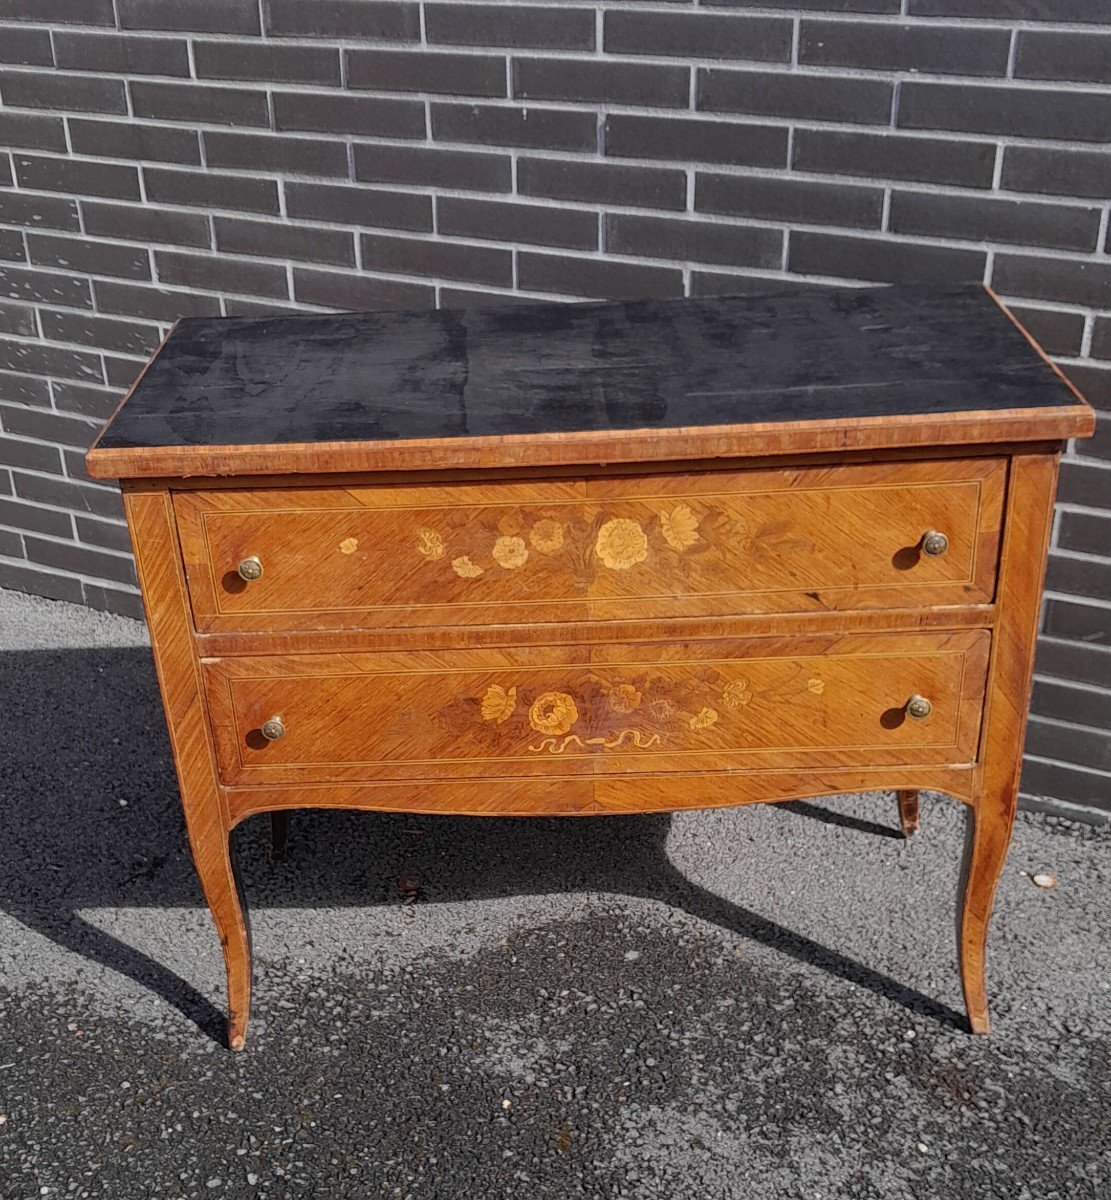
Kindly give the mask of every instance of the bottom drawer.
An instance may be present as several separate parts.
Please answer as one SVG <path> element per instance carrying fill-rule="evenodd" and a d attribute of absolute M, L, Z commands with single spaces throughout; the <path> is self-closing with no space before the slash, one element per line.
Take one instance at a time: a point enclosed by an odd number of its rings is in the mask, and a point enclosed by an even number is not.
<path fill-rule="evenodd" d="M 966 764 L 975 759 L 990 637 L 986 630 L 956 632 L 651 642 L 598 645 L 245 657 L 205 660 L 202 665 L 221 779 L 232 786 L 296 783 L 545 778 L 823 767 Z M 925 697 L 929 712 L 915 719 L 907 708 L 911 696 Z"/>

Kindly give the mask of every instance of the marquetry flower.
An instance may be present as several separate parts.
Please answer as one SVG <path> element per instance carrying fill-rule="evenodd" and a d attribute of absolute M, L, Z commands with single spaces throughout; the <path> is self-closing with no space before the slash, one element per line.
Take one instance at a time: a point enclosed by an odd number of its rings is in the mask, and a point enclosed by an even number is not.
<path fill-rule="evenodd" d="M 537 521 L 530 531 L 529 538 L 534 549 L 543 554 L 552 554 L 556 552 L 564 545 L 564 531 L 561 523 L 552 519 L 545 518 Z"/>
<path fill-rule="evenodd" d="M 462 578 L 469 579 L 476 578 L 484 573 L 484 569 L 470 560 L 469 556 L 462 556 L 453 560 L 451 565 L 456 574 Z"/>
<path fill-rule="evenodd" d="M 516 707 L 517 688 L 513 687 L 506 689 L 496 684 L 489 687 L 483 700 L 481 709 L 483 720 L 492 721 L 498 724 L 504 723 L 513 713 Z"/>
<path fill-rule="evenodd" d="M 608 700 L 610 708 L 616 713 L 625 714 L 633 712 L 641 703 L 642 695 L 632 684 L 624 683 L 610 688 L 608 692 Z"/>
<path fill-rule="evenodd" d="M 807 690 L 816 695 L 822 695 L 825 689 L 825 682 L 820 678 L 815 677 L 807 680 Z"/>
<path fill-rule="evenodd" d="M 736 710 L 749 704 L 752 699 L 752 693 L 748 689 L 748 679 L 742 678 L 729 682 L 723 689 L 722 698 L 725 706 L 731 710 Z"/>
<path fill-rule="evenodd" d="M 340 542 L 338 547 L 341 553 L 345 555 L 351 555 L 358 549 L 358 540 L 353 537 L 349 537 Z"/>
<path fill-rule="evenodd" d="M 637 521 L 626 518 L 614 518 L 604 524 L 599 531 L 595 552 L 608 568 L 622 570 L 627 569 L 645 560 L 648 554 L 648 540 L 643 530 Z"/>
<path fill-rule="evenodd" d="M 699 713 L 690 719 L 689 723 L 691 730 L 699 730 L 707 728 L 716 723 L 718 719 L 718 714 L 714 709 L 707 707 L 703 707 Z"/>
<path fill-rule="evenodd" d="M 553 736 L 560 736 L 567 733 L 578 719 L 578 711 L 572 696 L 561 692 L 546 692 L 537 698 L 531 706 L 529 712 L 529 722 L 533 729 L 542 734 Z"/>
<path fill-rule="evenodd" d="M 501 567 L 508 570 L 518 568 L 524 564 L 528 557 L 528 550 L 523 539 L 519 537 L 509 536 L 502 536 L 497 539 L 492 550 L 492 556 Z"/>
<path fill-rule="evenodd" d="M 688 505 L 680 503 L 669 512 L 662 512 L 659 518 L 663 537 L 674 550 L 681 551 L 691 546 L 699 539 L 698 528 L 698 520 Z"/>
<path fill-rule="evenodd" d="M 671 700 L 660 698 L 651 702 L 649 709 L 654 719 L 660 722 L 667 722 L 671 720 L 676 716 L 678 711 L 676 706 Z"/>
<path fill-rule="evenodd" d="M 420 554 L 431 560 L 439 559 L 444 555 L 445 547 L 442 537 L 435 531 L 427 528 L 423 528 L 418 531 L 418 542 L 417 547 Z"/>

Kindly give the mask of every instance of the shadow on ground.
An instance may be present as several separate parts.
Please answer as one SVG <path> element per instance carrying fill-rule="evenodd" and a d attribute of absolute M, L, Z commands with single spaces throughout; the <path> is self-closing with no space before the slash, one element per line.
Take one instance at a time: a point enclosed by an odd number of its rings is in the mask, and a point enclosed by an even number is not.
<path fill-rule="evenodd" d="M 167 962 L 159 962 L 82 919 L 81 909 L 113 907 L 180 907 L 203 903 L 189 857 L 150 653 L 144 648 L 9 652 L 0 654 L 0 707 L 6 725 L 0 775 L 5 834 L 0 842 L 0 905 L 21 923 L 67 949 L 124 974 L 159 995 L 221 1041 L 224 1016 Z M 578 891 L 607 892 L 659 900 L 954 1028 L 965 1028 L 964 1015 L 839 952 L 719 897 L 685 878 L 668 860 L 665 846 L 672 818 L 666 815 L 561 819 L 480 819 L 314 811 L 293 817 L 292 862 L 280 867 L 266 861 L 256 829 L 266 818 L 253 818 L 233 836 L 250 842 L 252 853 L 240 857 L 249 902 L 291 907 L 398 904 L 398 877 L 419 876 L 422 901 L 433 902 Z M 786 820 L 814 819 L 885 837 L 899 837 L 896 829 L 840 813 L 829 803 L 796 802 L 779 807 Z M 313 837 L 297 839 L 311 821 Z M 414 826 L 434 837 L 414 838 Z"/>

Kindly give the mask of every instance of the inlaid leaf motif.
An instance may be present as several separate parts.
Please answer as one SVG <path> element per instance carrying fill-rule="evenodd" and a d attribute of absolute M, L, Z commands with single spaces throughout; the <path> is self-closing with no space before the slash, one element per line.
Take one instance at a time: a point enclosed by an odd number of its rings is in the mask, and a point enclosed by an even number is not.
<path fill-rule="evenodd" d="M 467 579 L 471 579 L 476 578 L 484 573 L 484 569 L 470 560 L 469 556 L 462 556 L 453 560 L 451 565 L 456 574 L 462 578 Z"/>
<path fill-rule="evenodd" d="M 807 684 L 807 690 L 816 695 L 820 695 L 824 693 L 825 688 L 825 684 L 823 680 L 817 677 L 808 679 Z"/>
<path fill-rule="evenodd" d="M 500 725 L 510 718 L 515 710 L 517 701 L 517 691 L 516 687 L 505 688 L 500 685 L 494 684 L 489 687 L 482 702 L 481 710 L 483 719 Z"/>
<path fill-rule="evenodd" d="M 748 679 L 741 678 L 728 682 L 723 689 L 722 698 L 725 707 L 734 711 L 749 704 L 752 699 L 752 693 L 748 689 Z"/>
<path fill-rule="evenodd" d="M 699 521 L 689 506 L 681 502 L 669 512 L 662 512 L 659 517 L 662 534 L 669 546 L 678 551 L 684 550 L 695 544 L 699 540 L 698 527 Z"/>
<path fill-rule="evenodd" d="M 691 730 L 699 730 L 707 728 L 716 723 L 718 719 L 718 713 L 713 709 L 709 707 L 703 707 L 700 712 L 690 719 L 689 723 Z"/>
<path fill-rule="evenodd" d="M 445 554 L 445 547 L 442 537 L 435 531 L 427 528 L 423 528 L 418 531 L 418 539 L 417 548 L 420 554 L 431 560 L 440 559 Z"/>

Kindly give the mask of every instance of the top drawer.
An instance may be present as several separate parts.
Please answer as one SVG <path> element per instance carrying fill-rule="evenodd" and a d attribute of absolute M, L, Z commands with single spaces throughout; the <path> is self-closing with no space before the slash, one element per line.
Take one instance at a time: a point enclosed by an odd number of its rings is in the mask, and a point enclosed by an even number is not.
<path fill-rule="evenodd" d="M 937 606 L 989 602 L 993 594 L 1007 460 L 979 458 L 825 467 L 453 483 L 444 481 L 356 486 L 180 491 L 174 498 L 196 626 L 207 632 L 273 631 L 507 624 Z M 948 544 L 934 556 L 921 550 L 926 531 L 942 533 Z M 243 580 L 238 564 L 253 559 L 262 567 L 257 579 Z"/>

